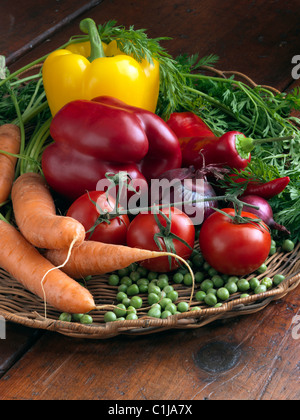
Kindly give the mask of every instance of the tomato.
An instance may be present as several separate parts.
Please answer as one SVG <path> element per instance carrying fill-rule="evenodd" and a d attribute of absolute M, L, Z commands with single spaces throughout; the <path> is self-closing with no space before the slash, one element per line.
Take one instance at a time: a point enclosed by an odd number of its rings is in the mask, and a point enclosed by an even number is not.
<path fill-rule="evenodd" d="M 172 233 L 176 235 L 187 243 L 189 247 L 176 238 L 172 238 L 176 254 L 186 260 L 190 257 L 194 247 L 195 235 L 195 228 L 190 218 L 178 209 L 171 208 L 171 222 L 170 226 L 161 214 L 157 215 L 158 219 L 162 225 L 166 235 L 170 240 Z M 129 227 L 127 233 L 127 246 L 156 251 L 160 250 L 154 239 L 154 235 L 160 233 L 160 228 L 156 221 L 154 214 L 150 213 L 140 213 L 134 218 Z M 174 270 L 180 266 L 180 261 L 173 258 L 171 260 L 171 265 L 167 256 L 143 261 L 141 265 L 155 272 L 166 272 Z M 159 237 L 157 238 L 162 247 L 163 252 L 167 249 L 163 238 Z M 169 217 L 169 209 L 164 208 L 161 212 Z M 168 235 L 168 227 L 171 234 Z"/>
<path fill-rule="evenodd" d="M 107 197 L 106 193 L 102 191 L 91 191 L 81 196 L 76 200 L 73 203 L 68 210 L 67 215 L 81 222 L 86 231 L 86 240 L 90 240 L 113 244 L 124 245 L 126 244 L 126 237 L 127 229 L 130 223 L 128 216 L 124 214 L 112 217 L 109 214 L 113 209 L 115 205 L 115 201 L 113 197 L 109 196 Z M 98 207 L 108 213 L 102 220 Z M 94 227 L 95 227 L 93 231 L 87 232 Z"/>
<path fill-rule="evenodd" d="M 232 275 L 245 275 L 253 272 L 263 264 L 268 256 L 271 245 L 271 236 L 267 227 L 262 221 L 262 226 L 255 222 L 240 223 L 234 222 L 231 218 L 217 211 L 205 220 L 200 230 L 199 241 L 200 249 L 206 261 L 215 269 L 220 273 Z M 242 211 L 241 216 L 253 219 L 258 219 L 254 214 Z M 225 208 L 221 210 L 231 216 L 235 215 L 234 209 Z"/>

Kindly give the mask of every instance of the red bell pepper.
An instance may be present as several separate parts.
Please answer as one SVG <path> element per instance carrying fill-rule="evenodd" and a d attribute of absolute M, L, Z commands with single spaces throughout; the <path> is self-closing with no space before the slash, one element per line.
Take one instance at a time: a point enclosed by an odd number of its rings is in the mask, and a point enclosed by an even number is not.
<path fill-rule="evenodd" d="M 55 142 L 46 148 L 42 157 L 42 167 L 46 180 L 53 189 L 65 197 L 74 200 L 86 192 L 96 189 L 98 181 L 105 178 L 107 172 L 114 173 L 125 171 L 133 180 L 138 179 L 144 185 L 152 178 L 158 177 L 162 172 L 181 166 L 182 157 L 178 138 L 162 119 L 149 111 L 127 106 L 123 102 L 107 97 L 99 97 L 92 101 L 80 100 L 73 101 L 64 106 L 53 118 L 50 128 L 50 134 Z"/>
<path fill-rule="evenodd" d="M 216 138 L 213 132 L 203 120 L 197 115 L 191 112 L 175 112 L 170 115 L 170 117 L 167 122 L 168 126 L 172 129 L 177 136 L 179 140 L 182 150 L 186 145 L 192 138 L 196 137 L 200 140 Z"/>

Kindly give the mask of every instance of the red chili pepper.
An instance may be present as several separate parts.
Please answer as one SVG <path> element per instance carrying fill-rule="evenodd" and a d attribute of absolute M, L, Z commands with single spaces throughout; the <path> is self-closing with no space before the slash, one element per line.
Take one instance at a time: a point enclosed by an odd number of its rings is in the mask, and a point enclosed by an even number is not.
<path fill-rule="evenodd" d="M 133 180 L 139 179 L 143 185 L 147 184 L 146 180 L 159 177 L 161 173 L 181 166 L 182 159 L 180 146 L 177 137 L 164 121 L 158 116 L 148 111 L 128 106 L 122 102 L 110 97 L 99 97 L 92 101 L 82 100 L 73 101 L 64 106 L 53 118 L 50 129 L 50 134 L 55 142 L 45 149 L 42 159 L 42 167 L 46 180 L 53 189 L 67 198 L 76 199 L 88 190 L 96 190 L 98 181 L 105 178 L 106 173 L 125 171 Z"/>
<path fill-rule="evenodd" d="M 244 178 L 236 178 L 236 175 L 231 175 L 231 179 L 238 183 L 247 183 L 247 186 L 243 194 L 244 195 L 256 195 L 261 197 L 267 200 L 281 193 L 286 187 L 290 183 L 290 179 L 288 176 L 275 179 L 264 183 L 256 181 L 248 181 Z"/>
<path fill-rule="evenodd" d="M 200 117 L 195 114 L 191 112 L 175 112 L 170 115 L 170 117 L 167 122 L 168 126 L 172 129 L 177 136 L 179 140 L 182 151 L 186 145 L 192 138 L 196 137 L 200 140 L 216 138 L 213 132 L 208 126 Z"/>
<path fill-rule="evenodd" d="M 219 138 L 199 139 L 195 137 L 187 144 L 183 151 L 183 161 L 185 165 L 193 165 L 196 169 L 200 169 L 210 164 L 222 166 L 226 166 L 237 169 L 243 169 L 247 166 L 251 159 L 250 151 L 254 146 L 254 140 L 245 137 L 243 133 L 236 131 L 231 131 L 226 133 Z"/>

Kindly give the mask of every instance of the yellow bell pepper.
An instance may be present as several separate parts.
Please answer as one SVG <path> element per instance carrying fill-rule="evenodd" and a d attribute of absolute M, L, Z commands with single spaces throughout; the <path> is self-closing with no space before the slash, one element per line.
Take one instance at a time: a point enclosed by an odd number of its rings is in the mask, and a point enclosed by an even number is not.
<path fill-rule="evenodd" d="M 68 102 L 79 99 L 90 100 L 98 96 L 112 96 L 128 104 L 155 112 L 159 93 L 159 64 L 155 59 L 151 64 L 145 59 L 139 62 L 132 57 L 124 54 L 117 47 L 116 40 L 107 45 L 101 41 L 94 20 L 86 19 L 81 22 L 81 29 L 89 34 L 90 41 L 76 44 L 71 44 L 65 49 L 60 49 L 53 52 L 46 59 L 43 66 L 43 83 L 50 109 L 53 116 Z"/>

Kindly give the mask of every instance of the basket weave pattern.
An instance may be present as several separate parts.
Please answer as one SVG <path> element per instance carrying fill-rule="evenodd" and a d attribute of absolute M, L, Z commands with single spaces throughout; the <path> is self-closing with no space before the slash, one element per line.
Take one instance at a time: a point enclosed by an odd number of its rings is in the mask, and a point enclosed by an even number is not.
<path fill-rule="evenodd" d="M 190 307 L 200 306 L 201 310 L 193 311 L 174 315 L 164 319 L 152 318 L 147 315 L 148 306 L 146 294 L 142 295 L 143 301 L 143 307 L 137 310 L 139 318 L 135 320 L 129 320 L 104 323 L 104 315 L 107 309 L 90 312 L 95 322 L 91 325 L 85 325 L 73 322 L 64 322 L 58 320 L 60 313 L 47 305 L 47 318 L 44 317 L 44 302 L 27 290 L 3 270 L 0 270 L 0 314 L 10 321 L 18 323 L 29 327 L 54 331 L 70 336 L 75 337 L 101 339 L 109 338 L 121 334 L 147 334 L 173 328 L 198 328 L 221 318 L 227 318 L 254 313 L 263 309 L 272 301 L 283 297 L 297 287 L 300 282 L 300 244 L 295 248 L 291 253 L 278 252 L 270 257 L 266 262 L 268 270 L 264 273 L 257 276 L 253 274 L 247 278 L 249 279 L 255 276 L 259 279 L 266 276 L 272 277 L 277 274 L 285 274 L 285 280 L 278 286 L 260 294 L 253 294 L 247 297 L 240 298 L 241 293 L 236 293 L 230 296 L 230 299 L 217 308 L 211 308 L 193 300 Z M 96 305 L 116 305 L 117 286 L 109 286 L 108 281 L 108 275 L 99 277 L 95 275 L 86 285 L 94 297 Z M 190 300 L 191 288 L 179 284 L 174 284 L 174 289 L 178 291 L 178 302 Z M 195 292 L 200 287 L 196 283 Z"/>

